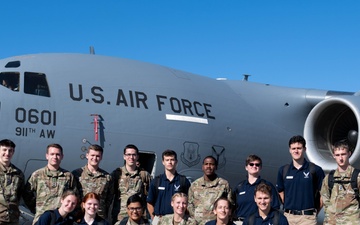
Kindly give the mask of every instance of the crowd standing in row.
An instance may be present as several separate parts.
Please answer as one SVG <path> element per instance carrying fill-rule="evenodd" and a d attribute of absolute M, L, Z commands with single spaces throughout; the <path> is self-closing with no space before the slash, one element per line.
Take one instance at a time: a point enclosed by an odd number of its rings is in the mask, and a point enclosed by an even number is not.
<path fill-rule="evenodd" d="M 302 136 L 294 136 L 289 141 L 289 151 L 292 158 L 292 162 L 279 168 L 276 187 L 260 177 L 262 162 L 261 158 L 255 155 L 247 156 L 246 163 L 247 179 L 243 180 L 231 191 L 228 181 L 220 177 L 216 173 L 218 162 L 213 156 L 204 157 L 202 168 L 204 175 L 190 184 L 187 178 L 176 171 L 177 155 L 175 151 L 167 150 L 163 152 L 162 157 L 165 172 L 151 180 L 150 174 L 136 165 L 139 158 L 139 149 L 134 145 L 127 145 L 124 150 L 125 165 L 115 170 L 110 174 L 98 167 L 103 155 L 102 146 L 91 145 L 86 153 L 87 164 L 83 167 L 70 172 L 59 167 L 64 156 L 62 147 L 58 144 L 52 144 L 47 147 L 46 153 L 47 165 L 33 173 L 26 183 L 23 172 L 12 164 L 11 160 L 15 152 L 15 143 L 8 139 L 0 140 L 0 182 L 1 186 L 0 201 L 0 225 L 18 225 L 20 213 L 19 208 L 20 198 L 23 197 L 25 204 L 35 215 L 33 224 L 44 225 L 80 224 L 85 225 L 108 225 L 108 219 L 115 225 L 145 225 L 150 223 L 146 218 L 151 217 L 152 225 L 228 225 L 277 224 L 281 225 L 294 224 L 316 224 L 317 213 L 324 205 L 325 217 L 324 224 L 359 224 L 360 210 L 359 188 L 360 184 L 359 171 L 351 166 L 349 160 L 351 152 L 347 143 L 343 141 L 334 144 L 332 152 L 338 166 L 336 170 L 332 171 L 326 177 L 321 167 L 305 160 L 306 142 Z M 283 204 L 283 213 L 279 211 L 281 203 Z M 80 198 L 82 202 L 78 204 Z"/>

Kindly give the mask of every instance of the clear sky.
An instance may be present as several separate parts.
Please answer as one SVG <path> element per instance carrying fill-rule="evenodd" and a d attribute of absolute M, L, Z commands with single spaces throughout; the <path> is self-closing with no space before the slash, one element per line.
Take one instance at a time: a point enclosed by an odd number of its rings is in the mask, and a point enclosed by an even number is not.
<path fill-rule="evenodd" d="M 149 62 L 166 66 L 214 78 L 223 77 L 230 79 L 242 79 L 242 74 L 251 74 L 250 81 L 283 86 L 350 91 L 360 91 L 359 77 L 360 71 L 360 1 L 356 0 L 192 0 L 117 0 L 110 1 L 80 0 L 36 0 L 32 1 L 22 0 L 12 0 L 0 2 L 1 15 L 0 26 L 0 58 L 33 53 L 89 53 L 89 46 L 95 46 L 95 54 L 126 58 Z"/>

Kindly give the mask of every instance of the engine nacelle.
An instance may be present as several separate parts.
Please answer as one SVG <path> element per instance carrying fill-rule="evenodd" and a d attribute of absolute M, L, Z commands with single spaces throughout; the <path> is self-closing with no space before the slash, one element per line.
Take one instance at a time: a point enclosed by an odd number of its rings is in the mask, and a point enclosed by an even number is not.
<path fill-rule="evenodd" d="M 350 158 L 350 163 L 355 166 L 360 164 L 360 145 L 358 142 L 358 132 L 360 117 L 360 96 L 342 96 L 340 97 L 331 97 L 317 104 L 311 111 L 306 120 L 304 130 L 304 134 L 307 144 L 307 158 L 311 161 L 322 167 L 324 171 L 329 171 L 338 167 L 331 153 L 332 145 L 336 142 L 342 140 L 348 140 L 352 155 Z"/>

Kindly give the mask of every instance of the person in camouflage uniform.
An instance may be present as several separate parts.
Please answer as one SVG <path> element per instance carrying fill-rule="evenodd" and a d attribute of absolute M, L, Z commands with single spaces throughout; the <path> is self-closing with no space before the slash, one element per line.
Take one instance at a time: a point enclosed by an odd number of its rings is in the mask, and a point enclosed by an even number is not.
<path fill-rule="evenodd" d="M 139 158 L 139 150 L 135 145 L 129 144 L 124 149 L 124 153 L 123 157 L 125 161 L 125 166 L 115 169 L 111 174 L 113 179 L 114 189 L 114 199 L 112 213 L 112 217 L 113 225 L 116 221 L 120 221 L 127 216 L 127 208 L 126 204 L 129 197 L 135 194 L 139 194 L 145 200 L 148 193 L 149 184 L 151 179 L 150 174 L 146 171 L 136 166 L 136 163 Z"/>
<path fill-rule="evenodd" d="M 108 210 L 110 207 L 113 197 L 114 192 L 113 189 L 113 184 L 111 176 L 108 172 L 99 168 L 100 161 L 102 160 L 103 152 L 103 148 L 98 145 L 90 145 L 86 154 L 86 158 L 88 159 L 87 165 L 81 168 L 75 169 L 72 173 L 77 181 L 77 188 L 79 192 L 81 200 L 87 193 L 93 192 L 100 196 L 100 201 L 98 215 L 105 219 L 108 219 Z"/>
<path fill-rule="evenodd" d="M 11 160 L 14 154 L 15 150 L 15 143 L 8 139 L 0 140 L 0 186 L 1 184 L 0 193 L 0 225 L 17 225 L 19 222 L 20 211 L 19 210 L 19 204 L 22 192 L 23 192 L 25 179 L 23 172 L 11 163 Z"/>
<path fill-rule="evenodd" d="M 323 202 L 325 215 L 324 221 L 324 225 L 338 225 L 342 224 L 351 225 L 359 224 L 360 218 L 359 220 L 360 214 L 359 203 L 351 186 L 350 182 L 348 183 L 345 181 L 350 181 L 355 167 L 350 166 L 349 158 L 351 155 L 348 144 L 343 141 L 341 141 L 334 144 L 333 149 L 333 156 L 337 163 L 337 168 L 334 174 L 334 184 L 331 195 L 329 191 L 328 180 L 328 175 L 324 178 L 320 193 Z M 357 181 L 357 187 L 360 188 L 360 176 L 358 176 Z M 344 182 L 339 184 L 337 181 Z"/>
<path fill-rule="evenodd" d="M 169 214 L 162 216 L 159 220 L 158 225 L 197 225 L 197 224 L 196 220 L 191 217 L 187 214 L 188 196 L 184 193 L 180 192 L 176 193 L 172 196 L 171 205 L 173 209 L 174 213 L 173 214 Z"/>
<path fill-rule="evenodd" d="M 76 181 L 73 175 L 68 171 L 60 167 L 60 164 L 63 158 L 63 150 L 60 144 L 51 144 L 47 146 L 46 157 L 48 161 L 47 165 L 43 168 L 39 169 L 32 173 L 27 182 L 25 186 L 25 190 L 23 196 L 24 201 L 28 208 L 35 214 L 33 222 L 34 225 L 41 215 L 47 210 L 51 210 L 60 207 L 61 203 L 61 197 L 64 191 L 69 190 L 73 190 L 77 193 Z"/>
<path fill-rule="evenodd" d="M 233 201 L 231 189 L 228 182 L 224 179 L 217 176 L 216 172 L 218 161 L 212 156 L 206 156 L 203 161 L 202 169 L 204 173 L 203 177 L 196 180 L 191 184 L 189 191 L 189 204 L 188 209 L 192 217 L 196 219 L 199 225 L 204 225 L 208 221 L 216 219 L 216 216 L 213 211 L 213 205 L 216 200 L 221 197 L 226 197 L 232 204 Z"/>

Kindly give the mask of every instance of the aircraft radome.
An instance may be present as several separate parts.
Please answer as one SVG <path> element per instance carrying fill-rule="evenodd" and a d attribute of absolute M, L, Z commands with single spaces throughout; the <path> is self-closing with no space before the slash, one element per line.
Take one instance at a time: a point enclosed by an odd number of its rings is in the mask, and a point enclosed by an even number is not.
<path fill-rule="evenodd" d="M 258 154 L 264 161 L 262 177 L 275 182 L 278 168 L 291 160 L 288 150 L 288 141 L 291 136 L 302 133 L 307 141 L 307 157 L 327 171 L 336 167 L 330 151 L 332 143 L 347 138 L 350 142 L 354 151 L 350 161 L 359 167 L 360 145 L 357 143 L 360 99 L 355 93 L 336 91 L 288 88 L 237 80 L 217 80 L 162 66 L 136 61 L 96 55 L 70 54 L 35 54 L 8 58 L 0 60 L 0 80 L 5 82 L 7 86 L 0 85 L 0 123 L 2 127 L 1 138 L 8 138 L 14 141 L 17 145 L 13 163 L 24 171 L 26 178 L 35 170 L 46 165 L 45 154 L 46 146 L 51 143 L 59 143 L 63 146 L 65 155 L 61 166 L 69 170 L 83 166 L 86 162 L 85 155 L 87 147 L 91 144 L 98 144 L 104 147 L 105 152 L 101 167 L 109 172 L 123 164 L 122 155 L 124 146 L 130 143 L 137 145 L 142 152 L 140 158 L 141 165 L 153 175 L 162 173 L 161 154 L 166 149 L 177 150 L 179 160 L 177 170 L 190 178 L 195 179 L 202 175 L 201 167 L 202 159 L 209 154 L 218 158 L 219 164 L 217 173 L 234 185 L 245 177 L 244 160 L 250 154 Z"/>

